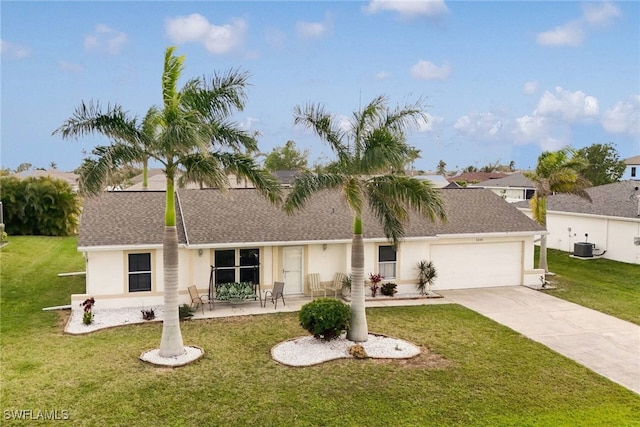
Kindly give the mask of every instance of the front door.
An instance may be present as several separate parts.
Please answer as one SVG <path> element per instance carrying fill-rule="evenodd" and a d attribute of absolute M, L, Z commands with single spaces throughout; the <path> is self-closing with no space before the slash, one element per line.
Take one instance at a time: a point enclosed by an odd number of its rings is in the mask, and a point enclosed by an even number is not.
<path fill-rule="evenodd" d="M 283 248 L 283 269 L 284 291 L 285 294 L 299 294 L 303 292 L 303 246 L 291 246 Z"/>

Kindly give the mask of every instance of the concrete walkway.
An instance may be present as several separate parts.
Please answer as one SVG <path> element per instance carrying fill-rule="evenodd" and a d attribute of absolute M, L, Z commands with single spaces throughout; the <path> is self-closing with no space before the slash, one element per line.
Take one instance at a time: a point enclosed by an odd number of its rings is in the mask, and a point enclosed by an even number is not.
<path fill-rule="evenodd" d="M 510 287 L 439 291 L 448 301 L 460 304 L 516 331 L 583 365 L 595 372 L 633 391 L 640 394 L 640 326 L 525 287 Z"/>

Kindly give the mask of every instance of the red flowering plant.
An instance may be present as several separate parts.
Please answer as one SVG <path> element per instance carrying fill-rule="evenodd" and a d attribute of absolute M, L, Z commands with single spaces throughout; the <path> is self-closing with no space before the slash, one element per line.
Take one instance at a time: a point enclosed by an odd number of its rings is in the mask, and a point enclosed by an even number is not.
<path fill-rule="evenodd" d="M 369 275 L 369 279 L 371 283 L 370 289 L 371 291 L 371 297 L 375 297 L 379 288 L 379 284 L 384 278 L 381 274 L 375 273 L 377 274 L 370 273 Z"/>
<path fill-rule="evenodd" d="M 95 298 L 91 297 L 82 302 L 80 305 L 83 309 L 84 313 L 83 314 L 83 322 L 86 326 L 87 325 L 91 324 L 93 321 L 93 316 L 92 309 L 95 303 Z"/>

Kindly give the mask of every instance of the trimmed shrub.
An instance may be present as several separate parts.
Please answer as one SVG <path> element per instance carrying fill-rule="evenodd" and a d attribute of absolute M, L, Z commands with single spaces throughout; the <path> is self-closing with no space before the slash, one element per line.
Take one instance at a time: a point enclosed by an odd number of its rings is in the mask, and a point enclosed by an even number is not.
<path fill-rule="evenodd" d="M 381 290 L 382 295 L 389 296 L 394 296 L 397 292 L 397 286 L 396 284 L 392 282 L 387 282 L 389 283 L 384 283 L 381 287 L 380 292 Z"/>
<path fill-rule="evenodd" d="M 350 307 L 337 299 L 329 298 L 319 298 L 304 305 L 299 314 L 299 318 L 301 326 L 311 333 L 315 338 L 327 340 L 331 340 L 339 337 L 341 333 L 347 329 L 349 325 L 350 313 Z"/>

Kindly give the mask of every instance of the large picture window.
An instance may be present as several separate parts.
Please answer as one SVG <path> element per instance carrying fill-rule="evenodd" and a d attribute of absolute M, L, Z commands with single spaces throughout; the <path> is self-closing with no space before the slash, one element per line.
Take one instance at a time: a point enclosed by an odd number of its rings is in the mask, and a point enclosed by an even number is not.
<path fill-rule="evenodd" d="M 397 256 L 395 248 L 392 246 L 379 246 L 378 251 L 378 272 L 386 279 L 396 279 L 396 256 Z"/>
<path fill-rule="evenodd" d="M 136 292 L 151 291 L 151 253 L 137 253 L 135 254 L 128 254 L 128 282 L 129 292 Z"/>
<path fill-rule="evenodd" d="M 244 282 L 251 282 L 255 284 L 259 284 L 260 270 L 259 271 L 260 256 L 259 249 L 254 248 L 250 249 L 242 249 L 216 250 L 214 255 L 215 275 L 215 283 Z"/>

